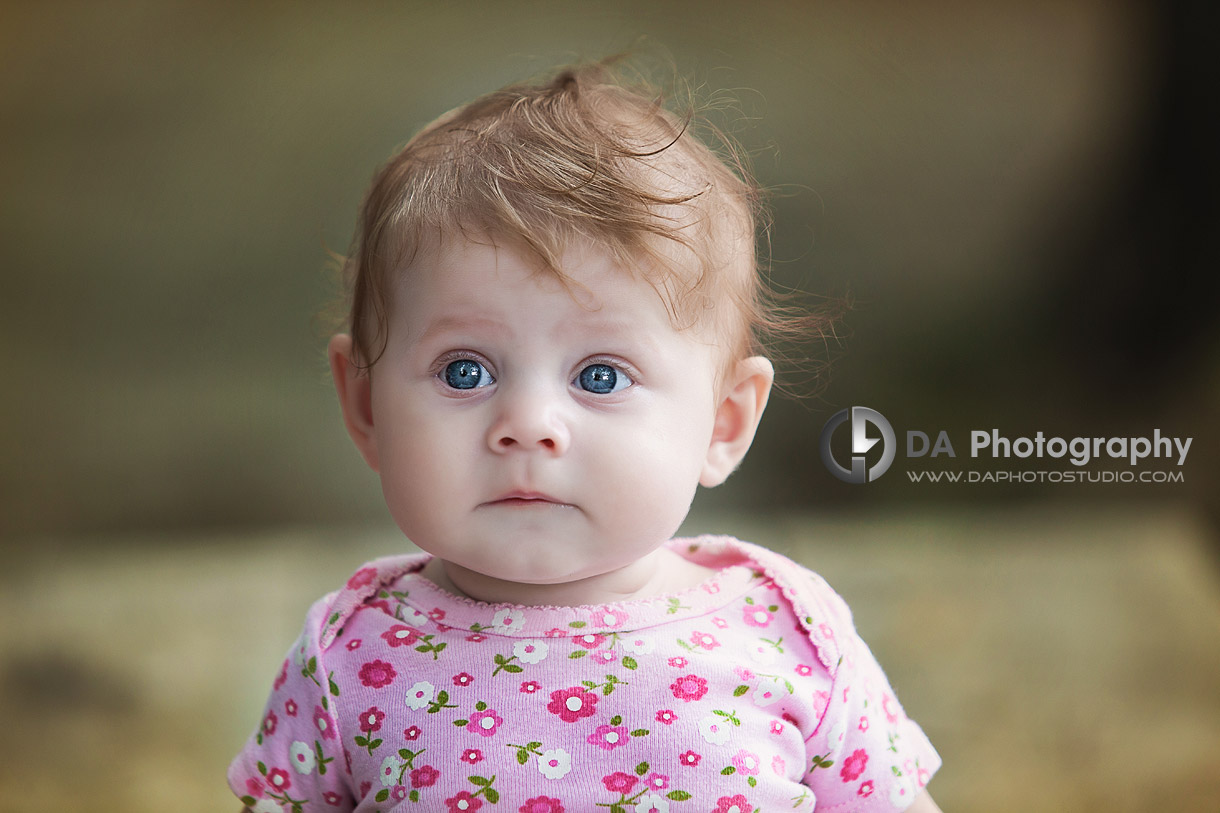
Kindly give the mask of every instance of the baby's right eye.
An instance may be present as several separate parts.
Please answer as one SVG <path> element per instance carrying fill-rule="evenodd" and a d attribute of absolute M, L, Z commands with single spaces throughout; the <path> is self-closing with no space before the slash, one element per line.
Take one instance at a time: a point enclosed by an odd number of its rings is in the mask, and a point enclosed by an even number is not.
<path fill-rule="evenodd" d="M 442 377 L 446 384 L 455 389 L 472 389 L 487 386 L 494 383 L 494 379 L 479 362 L 472 359 L 461 359 L 450 362 L 442 371 Z"/>

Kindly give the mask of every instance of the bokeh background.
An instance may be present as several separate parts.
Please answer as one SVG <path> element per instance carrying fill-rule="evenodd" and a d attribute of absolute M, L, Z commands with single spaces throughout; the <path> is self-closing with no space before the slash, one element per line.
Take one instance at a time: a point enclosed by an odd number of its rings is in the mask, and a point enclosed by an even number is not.
<path fill-rule="evenodd" d="M 783 550 L 825 574 L 844 593 L 907 706 L 939 747 L 947 765 L 930 787 L 945 810 L 1213 810 L 1220 787 L 1220 430 L 1220 380 L 1217 27 L 1206 4 L 1067 0 L 1003 3 L 805 2 L 210 3 L 124 1 L 108 3 L 0 3 L 0 549 L 0 810 L 228 810 L 223 767 L 257 720 L 267 685 L 309 602 L 366 558 L 402 549 L 376 484 L 346 437 L 329 383 L 319 314 L 338 292 L 325 252 L 347 248 L 361 195 L 376 166 L 425 122 L 473 96 L 561 64 L 635 48 L 649 65 L 674 64 L 708 94 L 729 90 L 738 103 L 723 121 L 749 152 L 758 179 L 773 191 L 772 272 L 780 286 L 855 302 L 838 337 L 793 350 L 834 364 L 815 395 L 773 399 L 752 455 L 725 487 L 698 496 L 688 528 L 730 531 Z M 1183 482 L 1154 484 L 913 484 L 910 471 L 973 467 L 987 471 L 1072 467 L 964 460 L 970 430 L 996 427 L 1008 435 L 1193 437 L 1187 464 L 1147 463 L 1141 468 L 1183 472 Z M 818 461 L 818 435 L 830 414 L 855 403 L 879 409 L 899 431 L 948 432 L 960 461 L 898 460 L 885 478 L 862 487 L 838 483 Z"/>

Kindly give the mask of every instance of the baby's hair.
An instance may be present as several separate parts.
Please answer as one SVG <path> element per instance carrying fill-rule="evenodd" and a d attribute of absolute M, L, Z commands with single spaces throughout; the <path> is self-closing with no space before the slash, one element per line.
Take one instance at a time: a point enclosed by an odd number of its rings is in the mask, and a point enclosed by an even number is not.
<path fill-rule="evenodd" d="M 349 324 L 357 367 L 370 372 L 384 351 L 388 336 L 388 298 L 396 276 L 451 234 L 524 246 L 544 270 L 573 286 L 562 266 L 563 251 L 574 239 L 588 241 L 609 254 L 625 273 L 639 274 L 658 291 L 677 330 L 707 325 L 727 352 L 726 362 L 761 352 L 768 339 L 827 333 L 833 317 L 778 306 L 757 259 L 756 240 L 765 246 L 767 225 L 761 191 L 750 175 L 741 150 L 717 128 L 695 117 L 693 103 L 677 113 L 667 108 L 665 96 L 643 80 L 627 81 L 616 56 L 599 62 L 568 68 L 546 82 L 514 84 L 448 112 L 423 128 L 377 172 L 363 202 L 351 250 L 342 263 L 343 282 L 350 298 Z M 710 135 L 719 156 L 693 134 L 696 127 Z"/>

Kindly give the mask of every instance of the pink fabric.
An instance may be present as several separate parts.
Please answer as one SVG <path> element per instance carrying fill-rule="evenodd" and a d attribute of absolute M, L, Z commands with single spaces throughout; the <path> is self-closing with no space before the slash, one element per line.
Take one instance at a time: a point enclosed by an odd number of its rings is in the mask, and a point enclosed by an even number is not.
<path fill-rule="evenodd" d="M 428 556 L 393 557 L 370 563 L 310 609 L 304 631 L 277 677 L 260 726 L 229 768 L 233 791 L 256 811 L 470 811 L 485 809 L 531 813 L 656 811 L 893 810 L 907 807 L 941 763 L 919 727 L 905 716 L 879 666 L 853 628 L 848 608 L 821 578 L 778 554 L 725 536 L 671 541 L 678 553 L 719 571 L 710 581 L 675 595 L 599 607 L 549 608 L 488 605 L 448 595 L 418 575 Z"/>

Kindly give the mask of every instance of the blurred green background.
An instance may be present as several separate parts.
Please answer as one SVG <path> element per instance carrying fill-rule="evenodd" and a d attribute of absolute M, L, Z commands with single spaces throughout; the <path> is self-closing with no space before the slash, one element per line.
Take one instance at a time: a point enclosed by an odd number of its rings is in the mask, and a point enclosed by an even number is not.
<path fill-rule="evenodd" d="M 0 582 L 15 622 L 0 645 L 2 693 L 30 714 L 93 713 L 145 757 L 193 737 L 190 713 L 207 720 L 201 693 L 158 707 L 114 658 L 169 657 L 166 637 L 200 635 L 215 651 L 241 689 L 209 685 L 208 703 L 240 695 L 234 717 L 254 723 L 264 683 L 298 625 L 303 604 L 366 554 L 393 550 L 378 484 L 347 440 L 328 379 L 319 313 L 336 294 L 325 249 L 346 250 L 361 195 L 376 166 L 425 122 L 469 98 L 556 65 L 636 47 L 653 62 L 668 58 L 708 91 L 729 89 L 740 102 L 731 122 L 762 183 L 774 189 L 773 275 L 781 285 L 855 300 L 841 342 L 813 343 L 804 351 L 835 361 L 824 389 L 806 400 L 774 398 L 750 459 L 725 487 L 697 497 L 694 524 L 718 512 L 818 567 L 817 543 L 831 526 L 879 556 L 868 564 L 885 590 L 844 563 L 840 575 L 869 599 L 928 595 L 929 629 L 971 611 L 959 589 L 908 575 L 912 527 L 927 544 L 920 559 L 969 569 L 972 554 L 993 576 L 1027 553 L 1062 578 L 1049 538 L 1073 550 L 1100 590 L 1122 583 L 1088 569 L 1105 560 L 1128 562 L 1131 573 L 1186 572 L 1197 582 L 1153 582 L 1148 595 L 1197 595 L 1172 612 L 1154 600 L 1147 615 L 1187 629 L 1168 661 L 1214 689 L 1220 606 L 1215 555 L 1220 479 L 1220 322 L 1217 318 L 1217 27 L 1203 4 L 1066 0 L 1010 3 L 794 2 L 122 3 L 0 3 L 0 381 L 0 547 L 11 563 Z M 883 480 L 861 487 L 835 481 L 818 460 L 818 434 L 829 415 L 852 403 L 878 408 L 898 430 L 947 431 L 963 457 L 970 429 L 1000 428 L 1006 435 L 1192 436 L 1182 484 L 913 485 L 904 470 L 951 466 L 901 459 Z M 927 691 L 949 778 L 936 780 L 960 809 L 998 810 L 994 785 L 953 772 L 972 744 L 934 670 L 985 675 L 984 650 L 964 645 L 955 662 L 926 667 L 895 644 L 900 674 Z M 163 767 L 125 773 L 122 809 L 216 809 L 214 798 L 190 807 L 170 787 L 210 788 L 245 729 L 234 723 L 189 753 L 189 779 Z M 188 628 L 152 632 L 133 652 L 101 643 L 152 611 L 138 600 L 145 566 L 207 590 L 206 613 L 174 604 Z M 327 529 L 369 528 L 375 539 L 291 594 L 277 581 L 286 539 L 334 553 Z M 1197 761 L 1161 777 L 1186 788 L 1178 808 L 1191 809 L 1220 758 L 1216 737 L 1186 725 Z M 10 745 L 30 761 L 0 777 L 0 810 L 26 810 L 29 797 L 62 809 L 112 809 L 91 797 L 21 796 L 16 778 L 36 763 L 28 746 Z M 95 602 L 99 655 L 81 655 L 71 631 L 78 604 L 28 609 L 70 588 L 74 602 Z M 279 599 L 288 605 L 248 651 L 203 624 L 241 624 Z M 1068 809 L 1149 809 L 1127 790 L 1108 794 L 1109 766 Z M 1064 585 L 1065 612 L 1084 641 L 1113 618 L 1081 612 Z M 1005 677 L 973 682 L 995 707 L 1014 701 Z M 1060 742 L 1066 755 L 1096 743 L 1087 726 Z M 1136 635 L 1116 639 L 1115 653 L 1146 646 Z M 1124 686 L 1130 676 L 1116 660 L 1111 678 Z M 1214 699 L 1196 718 L 1220 721 Z M 989 471 L 1038 468 L 978 462 Z M 936 554 L 939 536 L 961 543 Z"/>

